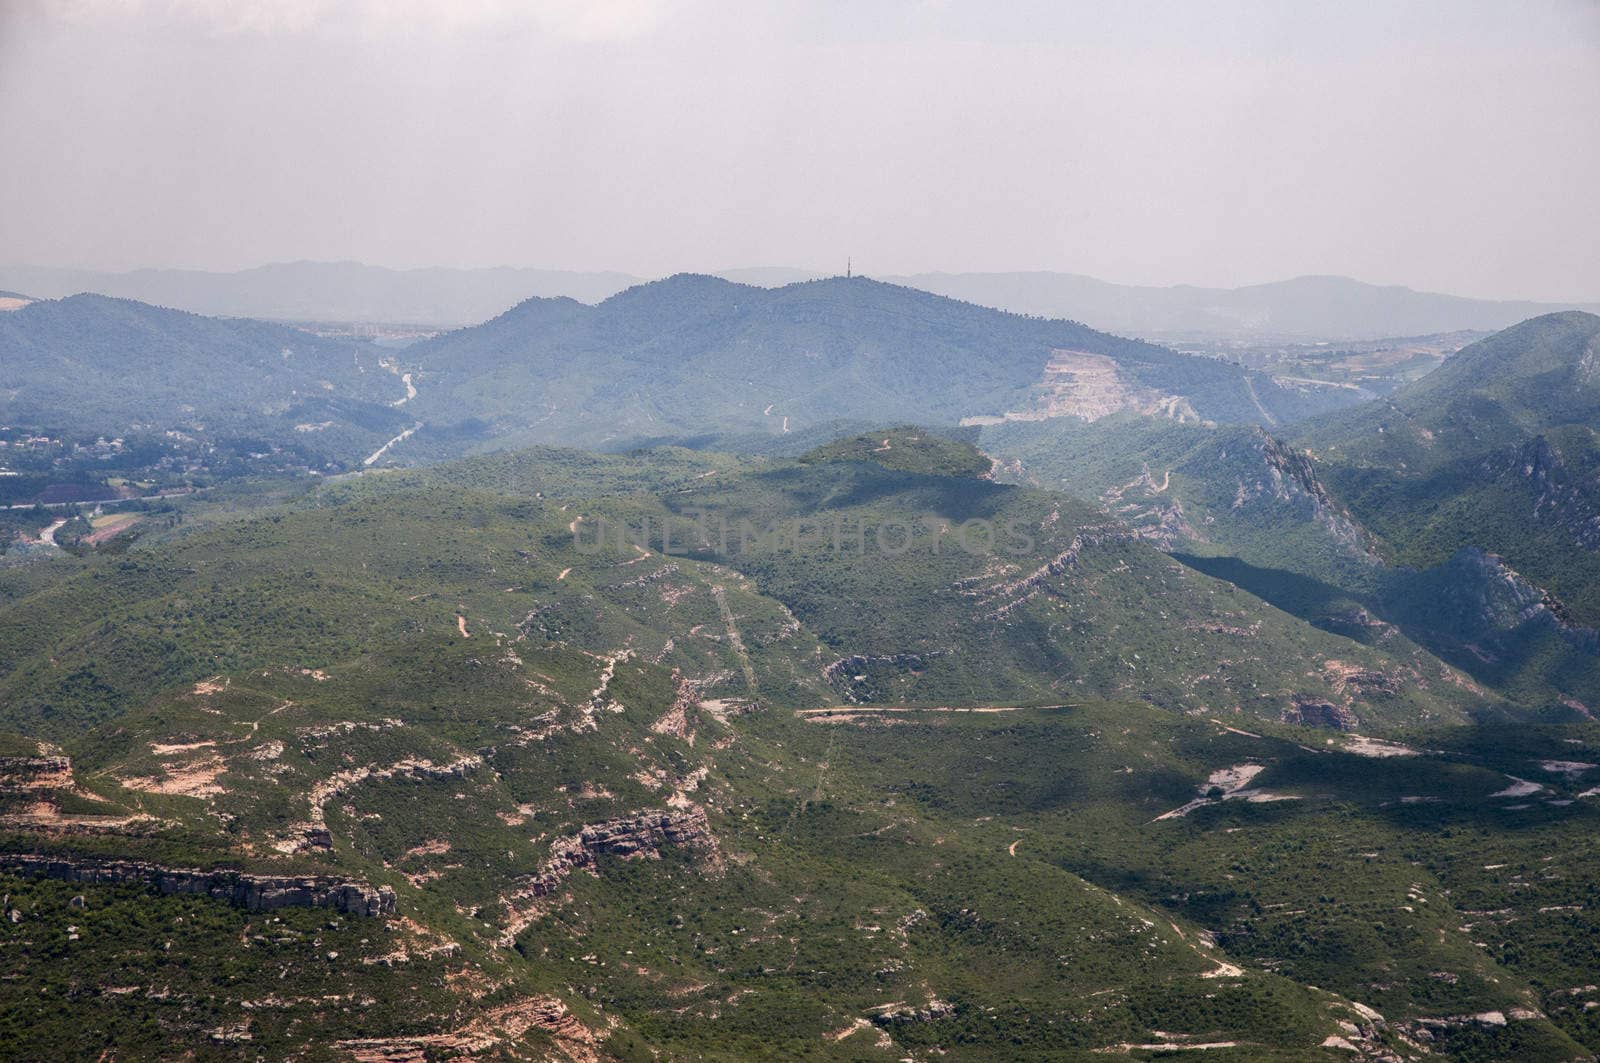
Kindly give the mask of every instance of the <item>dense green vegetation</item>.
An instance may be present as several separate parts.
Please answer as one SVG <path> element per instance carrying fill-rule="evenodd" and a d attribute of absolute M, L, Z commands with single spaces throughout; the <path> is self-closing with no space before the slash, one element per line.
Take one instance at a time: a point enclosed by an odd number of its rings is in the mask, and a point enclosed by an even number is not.
<path fill-rule="evenodd" d="M 1403 637 L 1524 703 L 1580 711 L 1600 698 L 1600 664 L 1594 632 L 1600 581 L 1593 528 L 1600 503 L 1594 492 L 1599 412 L 1591 367 L 1600 318 L 1574 312 L 1536 319 L 1464 349 L 1437 371 L 1373 404 L 1304 425 L 1293 446 L 1254 428 L 1184 424 L 1122 415 L 1091 424 L 1070 419 L 984 428 L 983 445 L 1000 458 L 1006 474 L 1098 498 L 1111 512 L 1207 573 L 1222 577 L 1327 630 L 1379 644 Z"/>
<path fill-rule="evenodd" d="M 1372 442 L 1358 417 L 1313 425 L 1310 453 L 1259 426 L 1119 414 L 950 428 L 957 416 L 1025 400 L 1051 349 L 1106 355 L 1126 383 L 1183 397 L 1215 422 L 1294 414 L 1304 396 L 1235 367 L 853 279 L 765 291 L 678 277 L 600 305 L 539 300 L 407 354 L 419 394 L 396 410 L 396 372 L 332 342 L 301 369 L 249 326 L 100 301 L 51 303 L 30 334 L 57 346 L 68 326 L 192 330 L 194 358 L 222 349 L 258 374 L 205 415 L 280 432 L 306 388 L 337 391 L 386 416 L 335 467 L 422 419 L 409 459 L 517 440 L 764 439 L 739 455 L 676 447 L 599 454 L 544 445 L 411 469 L 319 476 L 292 462 L 213 473 L 195 495 L 118 507 L 9 510 L 10 527 L 31 538 L 59 518 L 53 545 L 22 543 L 0 573 L 0 727 L 0 861 L 45 854 L 92 877 L 116 859 L 210 874 L 309 875 L 396 893 L 393 917 L 301 908 L 257 912 L 159 889 L 160 878 L 68 883 L 0 871 L 0 1056 L 158 1058 L 180 1043 L 197 1058 L 936 1059 L 1081 1059 L 1205 1049 L 1206 1058 L 1586 1059 L 1600 1050 L 1595 944 L 1600 730 L 1581 719 L 1600 684 L 1590 629 L 1595 417 L 1587 399 L 1596 319 L 1564 314 L 1488 340 L 1392 398 L 1411 432 Z M 828 429 L 884 410 L 945 426 Z M 17 362 L 44 381 L 62 375 L 42 357 Z"/>
<path fill-rule="evenodd" d="M 803 464 L 844 461 L 868 461 L 893 470 L 928 475 L 971 477 L 988 475 L 992 462 L 969 441 L 945 437 L 915 426 L 903 426 L 884 431 L 835 440 L 807 452 L 798 459 Z M 978 432 L 970 429 L 967 434 L 975 440 Z"/>
<path fill-rule="evenodd" d="M 1292 416 L 1328 407 L 1324 400 L 1229 364 L 1108 335 L 1075 323 L 1022 317 L 861 278 L 817 281 L 768 290 L 701 276 L 682 275 L 629 289 L 593 307 L 560 299 L 533 299 L 482 325 L 441 335 L 402 352 L 421 389 L 416 410 L 430 425 L 407 446 L 411 459 L 464 443 L 567 443 L 611 447 L 647 439 L 705 443 L 753 435 L 776 436 L 840 420 L 953 425 L 966 416 L 1001 413 L 1028 405 L 1052 351 L 1062 349 L 1110 357 L 1133 385 L 1184 397 L 1206 419 L 1257 422 L 1268 409 Z"/>
<path fill-rule="evenodd" d="M 406 393 L 399 379 L 378 364 L 386 355 L 377 346 L 321 338 L 296 329 L 257 321 L 208 318 L 135 302 L 78 294 L 62 300 L 36 302 L 0 316 L 0 422 L 30 427 L 42 435 L 99 433 L 109 437 L 150 435 L 155 445 L 172 442 L 169 432 L 252 455 L 286 449 L 312 468 L 353 463 L 413 422 L 392 403 Z"/>
<path fill-rule="evenodd" d="M 723 687 L 743 694 L 745 661 L 762 674 L 761 694 L 795 706 L 827 698 L 937 702 L 1133 692 L 1174 708 L 1215 708 L 1277 719 L 1297 697 L 1339 703 L 1362 720 L 1462 719 L 1495 703 L 1445 682 L 1451 670 L 1415 652 L 1393 657 L 1315 628 L 1160 555 L 1069 497 L 972 478 L 907 472 L 860 460 L 780 462 L 751 466 L 679 452 L 663 454 L 661 496 L 638 492 L 638 467 L 656 462 L 546 450 L 536 460 L 490 457 L 435 472 L 395 473 L 330 484 L 265 517 L 219 521 L 162 546 L 116 554 L 0 608 L 0 708 L 7 722 L 58 735 L 122 712 L 126 701 L 217 672 L 268 666 L 316 667 L 457 624 L 613 648 L 629 644 L 694 674 L 727 672 Z M 724 603 L 744 631 L 741 646 L 682 635 L 685 620 L 721 627 Z M 1389 677 L 1363 691 L 1342 685 L 1337 673 L 1348 666 Z M 930 465 L 970 451 L 930 437 Z M 1281 659 L 1304 661 L 1303 673 L 1283 674 Z M 548 497 L 521 494 L 534 481 Z"/>
<path fill-rule="evenodd" d="M 1554 593 L 1571 617 L 1591 626 L 1600 618 L 1600 570 L 1594 562 L 1595 471 L 1600 465 L 1594 427 L 1600 423 L 1600 382 L 1595 366 L 1600 317 L 1575 312 L 1536 318 L 1466 348 L 1436 372 L 1399 391 L 1383 403 L 1306 426 L 1303 438 L 1318 456 L 1326 482 L 1401 563 L 1423 568 L 1441 563 L 1462 548 L 1475 547 L 1504 556 L 1511 567 Z"/>
<path fill-rule="evenodd" d="M 1240 1058 L 1303 1058 L 1334 1036 L 1406 1047 L 1417 1018 L 1441 1017 L 1455 1036 L 1573 1051 L 1591 1032 L 1534 1018 L 1476 1033 L 1456 1017 L 1555 999 L 1559 947 L 1519 941 L 1526 968 L 1492 967 L 1469 945 L 1428 940 L 1439 920 L 1343 945 L 1361 958 L 1336 979 L 1321 952 L 1303 956 L 1262 913 L 1323 872 L 1319 845 L 1250 869 L 1258 897 L 1240 896 L 1229 829 L 1336 836 L 1417 788 L 1466 807 L 1490 799 L 1539 747 L 1474 766 L 1475 749 L 1391 780 L 1388 761 L 1317 749 L 1326 734 L 1273 723 L 1305 699 L 1346 707 L 1369 727 L 1462 720 L 1493 707 L 1416 650 L 1401 659 L 1322 631 L 1167 559 L 1064 495 L 982 480 L 970 446 L 902 428 L 787 462 L 675 452 L 603 456 L 551 449 L 301 487 L 196 498 L 126 551 L 16 571 L 0 590 L 8 726 L 59 741 L 74 758 L 76 783 L 5 804 L 0 851 L 347 875 L 397 890 L 401 919 L 382 932 L 324 912 L 259 916 L 134 888 L 13 881 L 9 993 L 72 1000 L 86 1018 L 70 1027 L 30 1003 L 6 1037 L 24 1055 L 43 1042 L 150 1055 L 161 1038 L 188 1037 L 219 1058 L 360 1038 L 479 1031 L 501 1050 L 538 1058 L 576 1035 L 548 1010 L 559 999 L 595 1051 L 626 1060 L 648 1050 L 704 1058 L 1075 1058 L 1105 1045 L 1237 1041 Z M 547 900 L 518 892 L 578 830 L 653 809 L 706 816 L 703 842 L 653 842 L 646 861 L 601 851 L 588 869 L 556 875 Z M 1231 801 L 1156 820 L 1211 788 L 1205 777 L 1243 762 L 1268 766 L 1258 785 L 1293 802 Z M 1386 898 L 1410 872 L 1401 858 L 1340 864 L 1348 886 Z M 1371 910 L 1335 899 L 1315 908 L 1312 938 L 1353 934 Z M 1546 833 L 1582 829 L 1587 801 L 1540 806 Z M 837 548 L 801 525 L 835 521 L 868 537 Z M 870 546 L 888 522 L 903 525 L 914 549 Z M 705 513 L 753 533 L 723 547 Z M 647 544 L 585 538 L 603 520 Z M 958 528 L 998 528 L 1003 541 L 961 543 Z M 306 823 L 326 827 L 332 846 L 304 843 Z M 543 1024 L 516 1026 L 516 1008 L 542 1008 Z M 1490 815 L 1473 846 L 1497 846 Z M 162 966 L 168 939 L 188 963 Z"/>

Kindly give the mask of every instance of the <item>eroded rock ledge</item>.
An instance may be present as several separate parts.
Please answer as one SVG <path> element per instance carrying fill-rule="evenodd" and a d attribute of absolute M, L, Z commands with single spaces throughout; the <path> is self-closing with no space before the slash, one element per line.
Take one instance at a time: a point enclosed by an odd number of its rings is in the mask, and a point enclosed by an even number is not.
<path fill-rule="evenodd" d="M 658 859 L 663 845 L 681 846 L 698 852 L 715 865 L 718 860 L 717 843 L 709 828 L 704 810 L 696 805 L 682 810 L 655 810 L 587 825 L 576 833 L 556 840 L 551 846 L 549 856 L 537 873 L 519 879 L 516 889 L 502 898 L 507 916 L 502 944 L 509 946 L 543 909 L 542 900 L 554 894 L 575 869 L 595 871 L 597 856 L 604 854 L 634 859 Z"/>
<path fill-rule="evenodd" d="M 26 790 L 70 788 L 72 784 L 72 767 L 70 759 L 64 756 L 0 757 L 0 790 Z"/>
<path fill-rule="evenodd" d="M 524 880 L 523 890 L 536 897 L 548 895 L 574 869 L 593 869 L 597 855 L 606 854 L 628 858 L 658 858 L 660 846 L 667 845 L 712 849 L 715 843 L 709 831 L 704 811 L 697 807 L 681 811 L 652 811 L 584 826 L 578 833 L 558 839 L 551 845 L 550 856 L 538 874 Z"/>
<path fill-rule="evenodd" d="M 232 870 L 207 870 L 168 867 L 138 861 L 78 859 L 36 854 L 0 854 L 0 871 L 24 876 L 83 883 L 144 885 L 163 895 L 183 894 L 202 895 L 251 910 L 261 911 L 292 907 L 329 909 L 352 915 L 373 917 L 393 915 L 395 908 L 395 893 L 389 886 L 375 887 L 364 881 L 325 876 L 272 876 Z"/>

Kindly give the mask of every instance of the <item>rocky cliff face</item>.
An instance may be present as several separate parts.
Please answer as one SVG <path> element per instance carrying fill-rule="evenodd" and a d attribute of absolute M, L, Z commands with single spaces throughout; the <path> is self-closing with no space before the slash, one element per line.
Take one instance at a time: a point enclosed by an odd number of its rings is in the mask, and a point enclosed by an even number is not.
<path fill-rule="evenodd" d="M 1348 731 L 1359 727 L 1359 720 L 1350 708 L 1313 697 L 1298 696 L 1292 697 L 1291 704 L 1281 714 L 1282 722 L 1296 725 Z"/>
<path fill-rule="evenodd" d="M 1310 456 L 1257 429 L 1256 443 L 1264 469 L 1264 478 L 1248 487 L 1241 480 L 1235 500 L 1235 509 L 1253 499 L 1264 498 L 1292 507 L 1301 518 L 1320 525 L 1330 538 L 1354 554 L 1372 563 L 1378 562 L 1375 542 L 1367 531 L 1355 522 L 1347 510 L 1333 499 L 1320 479 Z"/>
<path fill-rule="evenodd" d="M 1597 488 L 1592 457 L 1587 457 L 1587 448 L 1566 446 L 1541 434 L 1513 451 L 1485 460 L 1481 473 L 1500 482 L 1523 486 L 1531 502 L 1530 518 L 1541 524 L 1558 528 L 1570 535 L 1575 543 L 1588 551 L 1600 550 L 1600 492 Z"/>
<path fill-rule="evenodd" d="M 63 756 L 14 756 L 0 758 L 0 790 L 49 790 L 69 788 L 73 785 L 71 759 Z"/>
<path fill-rule="evenodd" d="M 447 1032 L 389 1038 L 366 1038 L 341 1041 L 337 1044 L 357 1063 L 424 1063 L 428 1060 L 486 1055 L 499 1048 L 495 1058 L 526 1058 L 514 1049 L 529 1031 L 540 1030 L 552 1040 L 559 1055 L 549 1057 L 575 1063 L 599 1063 L 599 1036 L 575 1017 L 559 999 L 538 995 L 496 1007 Z"/>
<path fill-rule="evenodd" d="M 592 869 L 601 854 L 632 858 L 657 858 L 661 847 L 667 844 L 711 849 L 716 844 L 710 833 L 704 811 L 698 808 L 652 811 L 584 826 L 578 833 L 559 839 L 552 844 L 549 858 L 539 873 L 528 880 L 534 896 L 545 896 L 575 868 Z"/>
<path fill-rule="evenodd" d="M 698 850 L 709 859 L 716 860 L 717 846 L 702 808 L 692 806 L 681 810 L 654 810 L 588 825 L 552 843 L 549 856 L 538 872 L 520 879 L 514 891 L 501 899 L 506 907 L 507 927 L 501 943 L 509 945 L 542 909 L 540 901 L 554 893 L 575 869 L 594 870 L 600 854 L 639 859 L 657 859 L 666 844 Z"/>
<path fill-rule="evenodd" d="M 352 915 L 375 917 L 395 914 L 395 893 L 387 886 L 375 888 L 363 881 L 323 876 L 277 876 L 247 873 L 235 870 L 206 870 L 168 867 L 138 861 L 77 859 L 38 854 L 0 854 L 0 869 L 13 874 L 72 882 L 143 885 L 164 895 L 179 894 L 203 895 L 251 910 L 263 911 L 288 907 L 325 908 Z"/>
<path fill-rule="evenodd" d="M 1600 652 L 1600 632 L 1571 622 L 1559 601 L 1512 569 L 1498 556 L 1472 546 L 1460 550 L 1441 566 L 1416 574 L 1405 585 L 1403 599 L 1429 603 L 1430 619 L 1440 631 L 1465 642 L 1489 644 L 1540 627 L 1554 631 L 1575 648 L 1591 654 Z"/>

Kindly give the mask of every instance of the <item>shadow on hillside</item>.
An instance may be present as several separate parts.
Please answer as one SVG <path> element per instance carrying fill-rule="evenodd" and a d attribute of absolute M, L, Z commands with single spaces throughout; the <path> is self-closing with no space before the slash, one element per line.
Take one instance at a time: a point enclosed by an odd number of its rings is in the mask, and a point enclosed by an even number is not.
<path fill-rule="evenodd" d="M 1364 642 L 1371 641 L 1370 627 L 1363 614 L 1374 606 L 1364 595 L 1356 594 L 1332 584 L 1286 570 L 1260 567 L 1231 556 L 1210 557 L 1174 552 L 1170 556 L 1195 571 L 1233 584 L 1276 607 L 1328 632 Z"/>
<path fill-rule="evenodd" d="M 1497 631 L 1488 627 L 1466 634 L 1443 629 L 1448 619 L 1428 613 L 1422 591 L 1405 582 L 1405 570 L 1392 570 L 1393 577 L 1378 595 L 1359 594 L 1294 572 L 1255 566 L 1235 557 L 1209 557 L 1173 552 L 1172 558 L 1203 574 L 1226 581 L 1327 632 L 1372 645 L 1390 625 L 1413 642 L 1478 682 L 1517 697 L 1521 687 L 1530 688 L 1529 703 L 1537 707 L 1537 717 L 1554 723 L 1588 718 L 1541 695 L 1540 687 L 1547 684 L 1558 689 L 1583 689 L 1590 681 L 1575 672 L 1584 661 L 1577 655 L 1558 655 L 1559 633 L 1526 623 L 1514 631 Z M 1486 702 L 1473 710 L 1479 724 L 1520 718 L 1524 715 Z M 1543 663 L 1556 655 L 1555 664 Z"/>

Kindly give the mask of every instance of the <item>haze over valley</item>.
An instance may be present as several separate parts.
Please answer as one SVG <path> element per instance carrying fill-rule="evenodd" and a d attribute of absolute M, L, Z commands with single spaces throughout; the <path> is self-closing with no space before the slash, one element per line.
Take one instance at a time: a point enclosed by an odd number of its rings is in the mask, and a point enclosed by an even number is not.
<path fill-rule="evenodd" d="M 1305 277 L 1233 289 L 1181 285 L 1163 288 L 1115 284 L 1065 272 L 873 275 L 884 282 L 1021 314 L 1086 322 L 1118 334 L 1171 340 L 1366 341 L 1464 331 L 1494 331 L 1539 314 L 1565 309 L 1600 310 L 1600 304 L 1471 299 L 1369 284 L 1340 277 Z M 592 304 L 652 279 L 623 273 L 504 268 L 395 270 L 354 263 L 294 262 L 229 273 L 147 269 L 128 273 L 0 266 L 0 286 L 48 299 L 90 291 L 209 315 L 330 324 L 409 325 L 443 329 L 479 324 L 529 297 L 568 298 Z M 833 275 L 790 268 L 743 268 L 708 271 L 732 282 L 774 288 Z"/>

